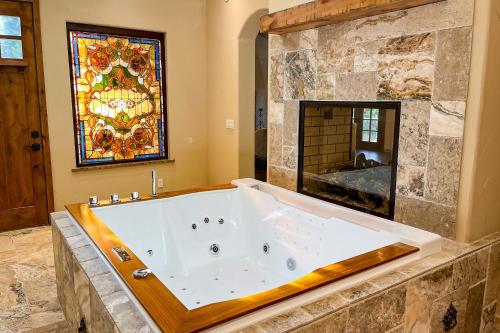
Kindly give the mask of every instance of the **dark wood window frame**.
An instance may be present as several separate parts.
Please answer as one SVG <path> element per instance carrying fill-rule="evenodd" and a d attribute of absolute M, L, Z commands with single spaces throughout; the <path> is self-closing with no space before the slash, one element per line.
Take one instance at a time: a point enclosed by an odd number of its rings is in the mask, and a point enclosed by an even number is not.
<path fill-rule="evenodd" d="M 170 147 L 169 133 L 168 129 L 169 123 L 168 119 L 167 86 L 167 78 L 166 36 L 166 32 L 160 32 L 120 28 L 108 26 L 94 25 L 70 22 L 66 22 L 66 28 L 68 51 L 68 61 L 70 73 L 71 92 L 72 100 L 73 126 L 75 144 L 75 162 L 77 168 L 87 169 L 95 167 L 97 170 L 100 166 L 107 165 L 116 165 L 120 164 L 127 165 L 136 163 L 141 164 L 148 161 L 169 161 Z M 83 31 L 93 33 L 97 33 L 108 34 L 118 36 L 144 38 L 160 40 L 161 67 L 160 71 L 162 76 L 161 80 L 162 86 L 161 93 L 163 100 L 161 112 L 164 120 L 162 131 L 162 148 L 165 156 L 150 158 L 115 160 L 107 162 L 89 163 L 80 163 L 79 157 L 77 127 L 77 117 L 75 109 L 74 111 L 75 101 L 72 59 L 70 31 Z"/>
<path fill-rule="evenodd" d="M 297 192 L 302 194 L 349 208 L 367 213 L 392 220 L 394 220 L 395 207 L 396 187 L 397 169 L 399 138 L 401 103 L 392 101 L 384 102 L 366 102 L 344 101 L 300 101 L 299 130 L 299 140 L 297 168 L 298 169 L 297 180 Z M 359 108 L 392 109 L 396 110 L 396 114 L 394 127 L 393 154 L 391 169 L 391 178 L 389 204 L 389 211 L 387 215 L 370 211 L 361 207 L 351 205 L 342 201 L 324 197 L 303 190 L 304 145 L 304 141 L 305 109 L 311 107 L 329 107 L 352 108 L 352 109 Z"/>

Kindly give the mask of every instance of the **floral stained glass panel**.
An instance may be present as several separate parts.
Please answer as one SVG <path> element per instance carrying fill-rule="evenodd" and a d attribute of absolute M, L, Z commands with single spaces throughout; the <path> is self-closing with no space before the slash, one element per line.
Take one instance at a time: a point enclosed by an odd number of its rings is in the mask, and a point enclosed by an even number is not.
<path fill-rule="evenodd" d="M 68 24 L 68 35 L 71 58 L 72 86 L 74 106 L 75 135 L 78 166 L 150 160 L 167 158 L 166 139 L 166 110 L 164 70 L 164 34 L 143 32 L 131 31 L 122 32 L 119 28 L 107 33 L 104 27 L 102 32 L 96 32 L 96 26 L 89 29 L 79 29 Z"/>

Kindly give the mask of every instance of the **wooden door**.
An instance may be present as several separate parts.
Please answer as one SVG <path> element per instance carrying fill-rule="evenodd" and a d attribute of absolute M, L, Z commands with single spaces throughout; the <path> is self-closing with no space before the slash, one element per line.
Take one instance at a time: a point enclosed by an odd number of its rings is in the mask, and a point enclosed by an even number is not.
<path fill-rule="evenodd" d="M 34 16 L 35 3 L 27 2 L 0 0 L 0 231 L 23 228 L 38 225 L 48 224 L 48 214 L 49 208 L 45 169 L 47 164 L 44 160 L 48 147 L 44 138 L 46 131 L 42 131 L 42 103 L 43 81 L 43 77 L 36 71 L 41 71 L 41 59 L 37 59 L 37 54 L 35 42 L 35 25 Z"/>

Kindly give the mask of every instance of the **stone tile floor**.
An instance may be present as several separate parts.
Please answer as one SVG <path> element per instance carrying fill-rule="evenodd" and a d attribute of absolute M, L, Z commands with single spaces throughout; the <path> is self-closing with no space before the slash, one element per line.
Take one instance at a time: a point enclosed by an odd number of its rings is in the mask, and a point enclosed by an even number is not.
<path fill-rule="evenodd" d="M 0 233 L 0 332 L 5 333 L 23 332 L 36 333 L 69 332 L 57 298 L 51 230 L 49 226 Z"/>

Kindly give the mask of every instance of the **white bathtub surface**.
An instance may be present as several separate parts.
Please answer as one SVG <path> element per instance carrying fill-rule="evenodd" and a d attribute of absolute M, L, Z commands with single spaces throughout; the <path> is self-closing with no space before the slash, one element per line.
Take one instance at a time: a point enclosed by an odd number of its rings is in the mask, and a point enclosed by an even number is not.
<path fill-rule="evenodd" d="M 319 268 L 398 242 L 403 242 L 420 248 L 421 256 L 440 249 L 439 236 L 310 198 L 257 181 L 248 179 L 232 182 L 239 186 L 234 189 L 195 193 L 176 197 L 92 209 L 96 215 L 113 230 L 189 310 L 212 303 L 248 296 L 289 283 Z M 210 252 L 211 244 L 217 244 L 219 251 L 217 256 Z M 270 245 L 268 254 L 263 251 L 264 244 Z M 295 270 L 289 270 L 290 261 L 295 262 Z"/>

